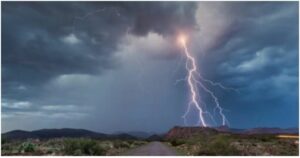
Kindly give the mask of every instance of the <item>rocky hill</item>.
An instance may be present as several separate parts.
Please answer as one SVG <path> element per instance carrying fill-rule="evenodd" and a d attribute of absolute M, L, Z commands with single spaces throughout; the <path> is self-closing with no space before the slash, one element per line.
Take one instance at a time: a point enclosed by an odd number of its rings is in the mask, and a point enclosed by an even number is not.
<path fill-rule="evenodd" d="M 207 127 L 183 127 L 175 126 L 175 127 L 168 131 L 165 136 L 166 139 L 179 138 L 188 138 L 198 134 L 210 136 L 219 133 L 226 133 L 243 134 L 247 135 L 256 134 L 298 134 L 298 128 L 289 128 L 285 129 L 277 128 L 262 128 L 242 129 L 236 129 L 230 128 L 226 126 L 222 126 L 213 128 Z"/>
<path fill-rule="evenodd" d="M 166 135 L 165 136 L 166 139 L 179 138 L 187 138 L 199 133 L 209 136 L 210 135 L 218 133 L 218 131 L 216 129 L 203 127 L 183 127 L 175 126 L 175 127 L 168 131 Z"/>

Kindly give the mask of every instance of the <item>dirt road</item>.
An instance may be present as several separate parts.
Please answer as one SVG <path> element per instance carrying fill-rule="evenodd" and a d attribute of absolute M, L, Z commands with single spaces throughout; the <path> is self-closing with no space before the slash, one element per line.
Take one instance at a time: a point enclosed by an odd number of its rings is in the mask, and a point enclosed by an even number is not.
<path fill-rule="evenodd" d="M 152 142 L 148 144 L 132 150 L 126 153 L 125 154 L 125 155 L 140 156 L 154 156 L 173 155 L 177 155 L 175 150 L 160 142 Z"/>

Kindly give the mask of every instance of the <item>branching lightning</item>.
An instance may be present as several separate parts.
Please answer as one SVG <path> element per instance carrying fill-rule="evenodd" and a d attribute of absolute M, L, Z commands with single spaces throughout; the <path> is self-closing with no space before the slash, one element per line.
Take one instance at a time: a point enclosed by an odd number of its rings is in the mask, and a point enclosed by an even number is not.
<path fill-rule="evenodd" d="M 188 72 L 187 83 L 188 81 L 189 88 L 191 95 L 191 100 L 189 104 L 188 103 L 188 108 L 184 115 L 183 116 L 185 124 L 186 122 L 186 117 L 188 114 L 190 110 L 192 105 L 194 105 L 198 111 L 199 113 L 199 117 L 198 124 L 202 123 L 202 126 L 207 127 L 208 125 L 204 119 L 204 111 L 200 105 L 198 101 L 197 88 L 197 86 L 195 86 L 195 81 L 194 77 L 197 70 L 196 62 L 194 58 L 189 52 L 186 45 L 186 41 L 185 37 L 181 37 L 180 41 L 183 46 L 185 56 L 187 57 L 186 68 Z M 189 65 L 188 63 L 190 63 L 190 67 Z"/>
<path fill-rule="evenodd" d="M 179 37 L 179 41 L 182 46 L 184 50 L 184 54 L 186 58 L 186 64 L 185 66 L 187 71 L 187 75 L 186 78 L 182 79 L 176 81 L 176 83 L 180 81 L 186 80 L 188 84 L 189 91 L 191 96 L 187 109 L 183 116 L 185 126 L 187 123 L 187 117 L 191 110 L 192 106 L 198 111 L 198 121 L 197 125 L 205 127 L 210 126 L 210 125 L 206 119 L 208 116 L 216 125 L 216 122 L 214 118 L 210 113 L 210 112 L 204 109 L 205 105 L 205 104 L 201 102 L 201 98 L 200 98 L 198 86 L 206 92 L 211 96 L 215 105 L 214 111 L 218 110 L 218 114 L 221 116 L 222 124 L 222 125 L 226 125 L 229 124 L 229 123 L 224 114 L 224 110 L 220 105 L 219 101 L 215 94 L 205 86 L 202 82 L 203 81 L 213 86 L 217 86 L 220 88 L 227 90 L 233 90 L 238 92 L 238 90 L 231 88 L 226 87 L 224 86 L 220 83 L 216 83 L 202 77 L 197 68 L 197 64 L 195 59 L 189 51 L 187 47 L 187 41 L 185 36 L 182 35 Z"/>

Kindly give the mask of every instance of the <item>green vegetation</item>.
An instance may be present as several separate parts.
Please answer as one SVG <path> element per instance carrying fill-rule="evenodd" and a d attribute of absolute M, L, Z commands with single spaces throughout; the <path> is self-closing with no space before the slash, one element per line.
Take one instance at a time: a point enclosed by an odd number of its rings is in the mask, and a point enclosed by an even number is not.
<path fill-rule="evenodd" d="M 130 149 L 146 144 L 148 142 L 136 140 L 101 140 L 86 138 L 54 138 L 56 139 L 42 140 L 37 140 L 39 139 L 34 140 L 28 139 L 29 140 L 2 141 L 1 147 L 2 155 L 62 155 L 72 155 L 76 156 L 93 155 L 118 155 L 123 153 Z"/>
<path fill-rule="evenodd" d="M 185 143 L 185 141 L 180 139 L 173 139 L 172 141 L 171 139 L 171 143 L 173 146 L 177 146 L 181 145 Z"/>
<path fill-rule="evenodd" d="M 231 139 L 227 136 L 222 135 L 218 135 L 211 140 L 211 142 L 206 145 L 202 145 L 202 146 L 199 150 L 197 154 L 198 155 L 234 155 L 240 155 L 240 153 L 236 148 L 231 145 L 230 144 Z"/>
<path fill-rule="evenodd" d="M 67 155 L 103 155 L 106 153 L 106 149 L 97 142 L 97 141 L 89 139 L 85 139 L 81 138 L 83 139 L 66 139 L 65 142 L 64 147 L 64 151 L 66 154 Z"/>
<path fill-rule="evenodd" d="M 119 140 L 115 140 L 117 141 L 114 141 L 113 146 L 116 148 L 130 148 L 130 144 L 134 143 L 132 141 L 128 142 L 123 141 Z"/>
<path fill-rule="evenodd" d="M 183 139 L 174 139 L 167 140 L 169 144 L 176 148 L 178 152 L 184 155 L 216 155 L 223 156 L 232 155 L 230 156 L 239 155 L 299 155 L 298 146 L 294 139 L 281 139 L 276 137 L 276 135 L 269 134 L 247 135 L 242 135 L 221 133 L 217 133 L 208 136 L 204 134 L 199 133 L 199 134 L 193 136 L 189 138 Z"/>
<path fill-rule="evenodd" d="M 2 137 L 1 142 L 1 144 L 4 144 L 9 142 L 7 138 L 6 137 Z"/>
<path fill-rule="evenodd" d="M 25 142 L 20 145 L 22 146 L 19 146 L 19 151 L 22 152 L 34 152 L 36 149 L 36 145 L 30 142 Z"/>

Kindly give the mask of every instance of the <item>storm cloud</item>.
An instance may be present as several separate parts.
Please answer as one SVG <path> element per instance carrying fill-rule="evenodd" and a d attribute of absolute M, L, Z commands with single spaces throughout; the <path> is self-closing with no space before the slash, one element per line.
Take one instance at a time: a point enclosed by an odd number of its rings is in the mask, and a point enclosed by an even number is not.
<path fill-rule="evenodd" d="M 232 127 L 244 128 L 262 126 L 272 126 L 287 127 L 298 126 L 298 2 L 292 2 L 3 2 L 2 7 L 2 129 L 6 131 L 18 128 L 25 129 L 32 129 L 58 127 L 68 127 L 85 128 L 105 132 L 136 130 L 164 132 L 175 125 L 182 125 L 181 116 L 184 112 L 188 96 L 185 83 L 174 84 L 176 80 L 185 77 L 184 66 L 180 48 L 176 44 L 176 37 L 181 31 L 189 35 L 189 48 L 198 57 L 199 69 L 206 78 L 240 90 L 240 93 L 222 90 L 215 87 L 211 87 L 219 97 Z M 211 98 L 202 94 L 205 101 L 210 104 Z M 281 115 L 288 115 L 282 119 Z"/>

